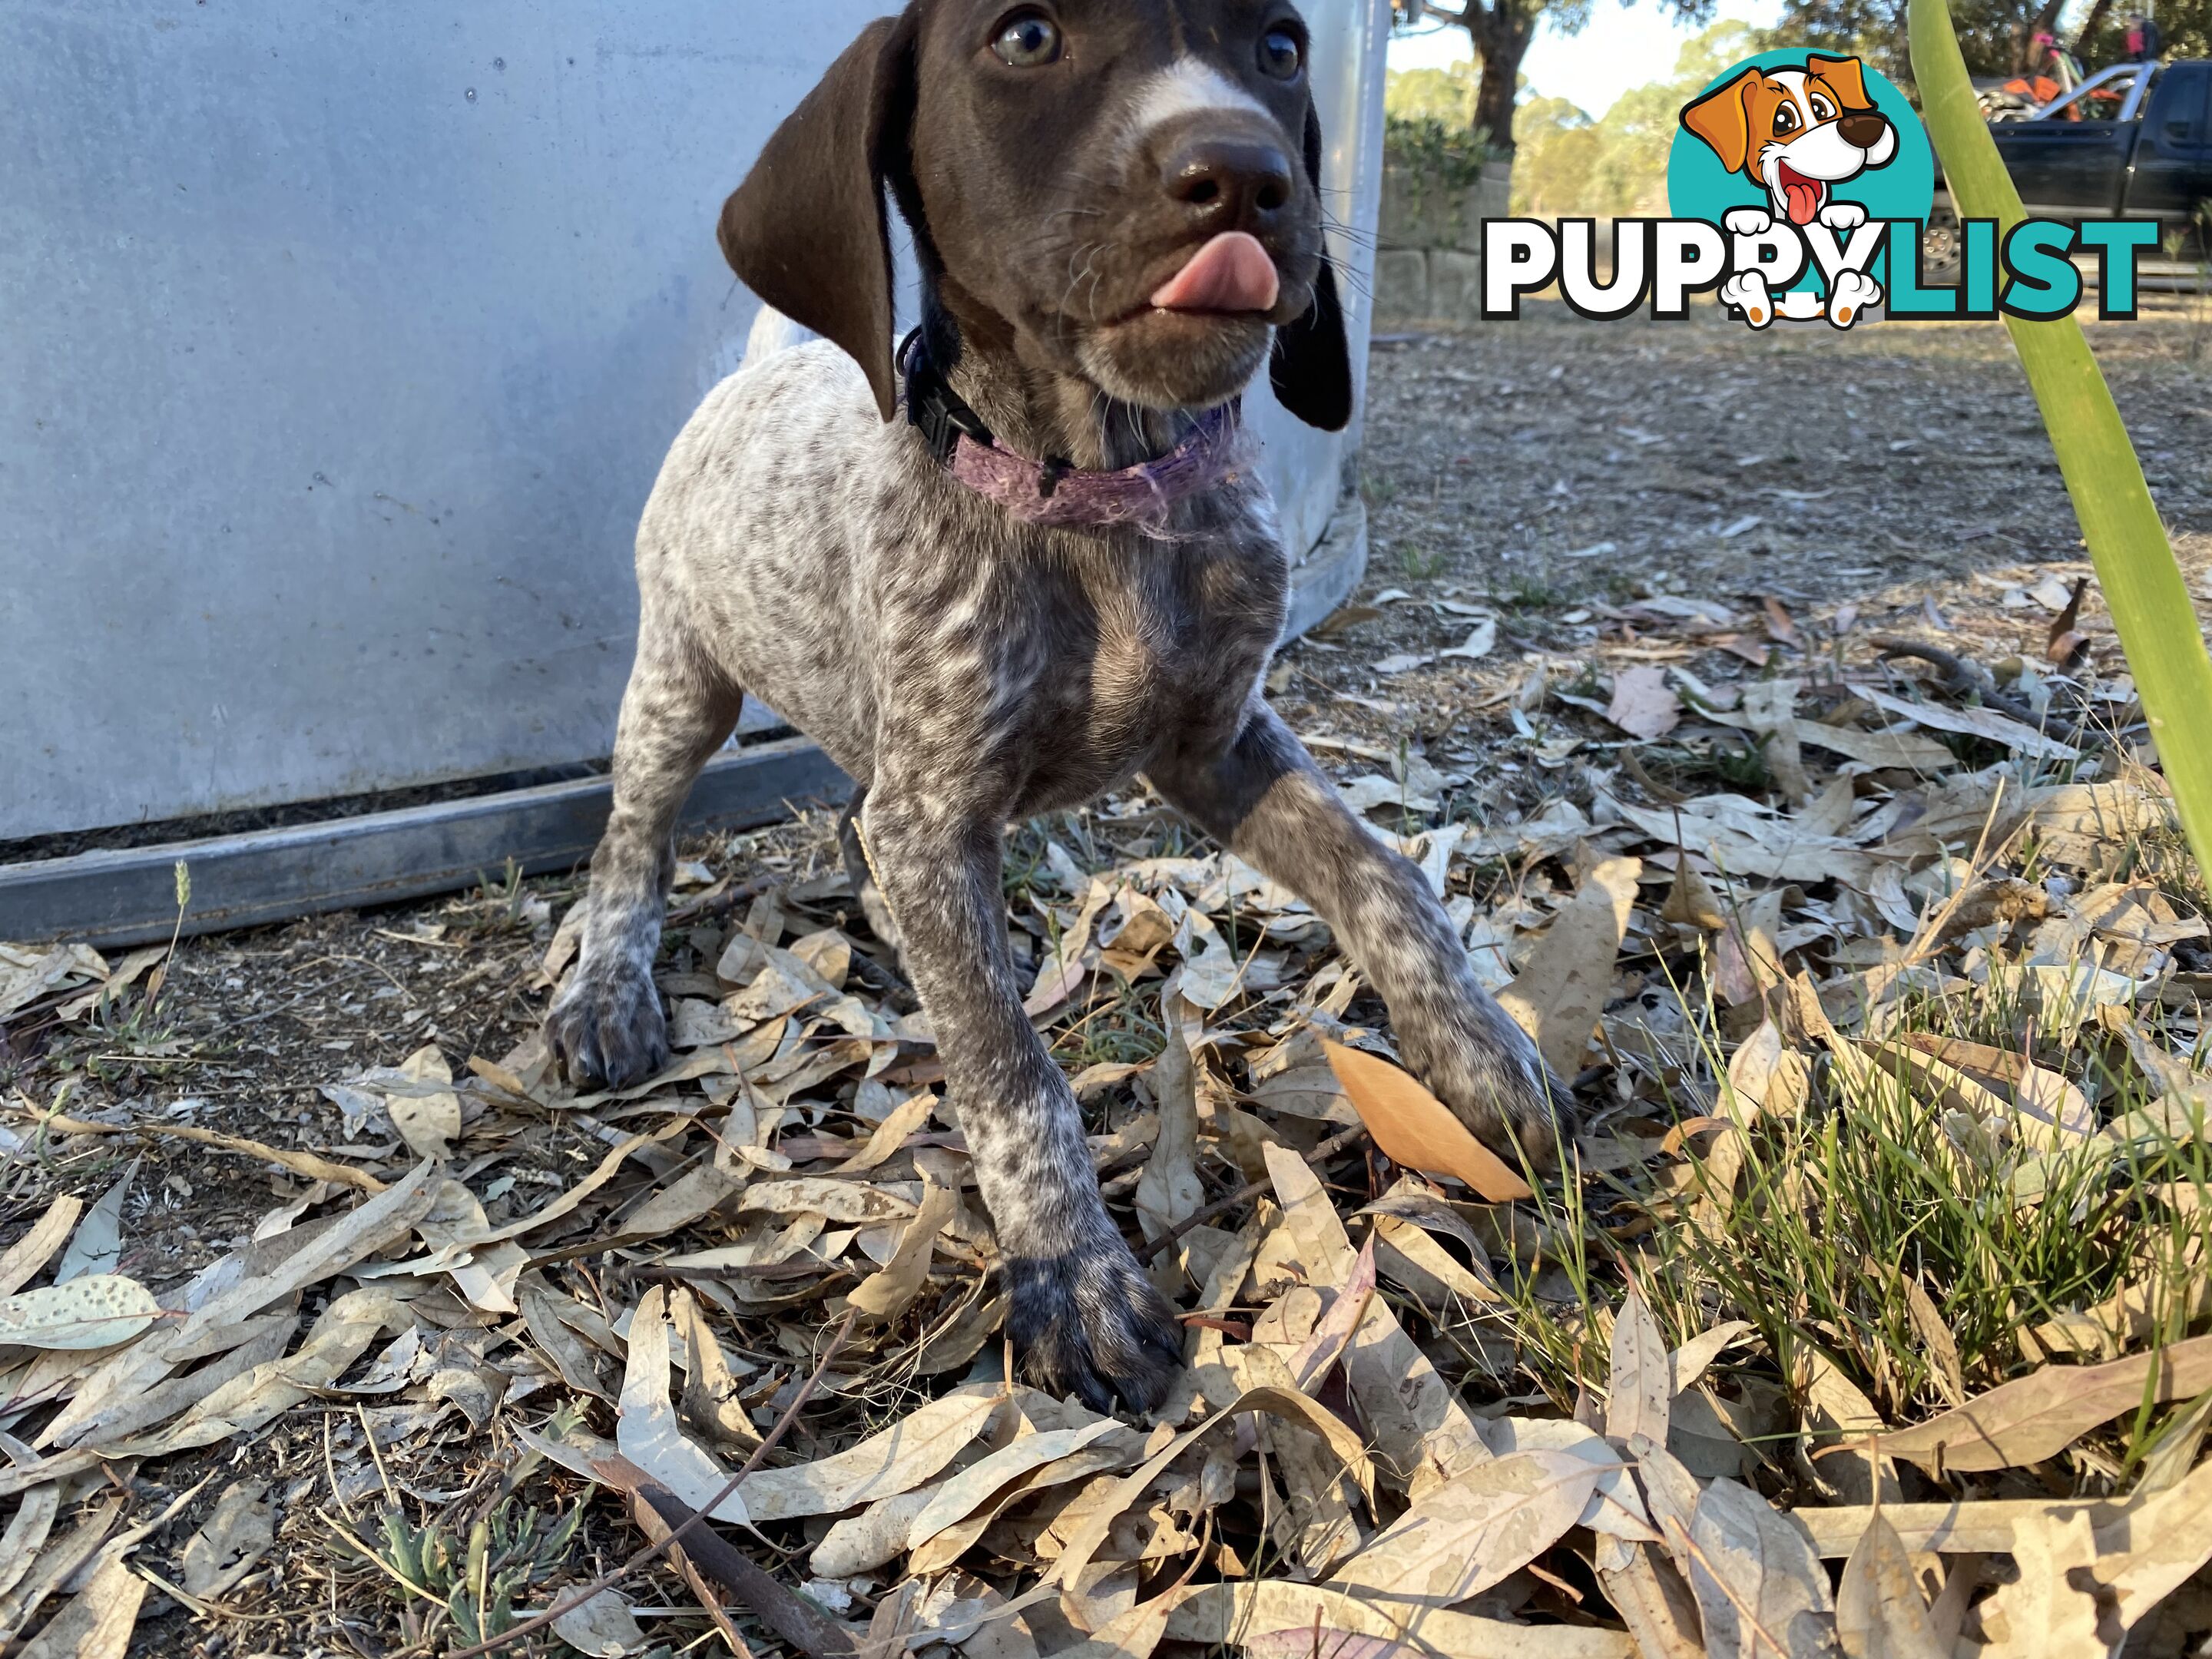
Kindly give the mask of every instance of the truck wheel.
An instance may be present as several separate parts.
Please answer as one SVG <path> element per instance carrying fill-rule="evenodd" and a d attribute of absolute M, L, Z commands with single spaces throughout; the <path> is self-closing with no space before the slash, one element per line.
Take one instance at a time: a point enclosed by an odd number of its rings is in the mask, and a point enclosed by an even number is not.
<path fill-rule="evenodd" d="M 1955 210 L 1948 197 L 1939 195 L 1933 203 L 1921 240 L 1923 279 L 1931 285 L 1955 286 L 1960 279 L 1962 242 L 1962 234 Z"/>

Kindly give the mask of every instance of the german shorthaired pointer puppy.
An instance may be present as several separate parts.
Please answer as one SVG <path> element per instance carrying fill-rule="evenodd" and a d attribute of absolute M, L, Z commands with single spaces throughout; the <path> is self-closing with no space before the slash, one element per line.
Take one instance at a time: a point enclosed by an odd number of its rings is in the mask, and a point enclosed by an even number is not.
<path fill-rule="evenodd" d="M 1410 1065 L 1479 1133 L 1548 1162 L 1562 1092 L 1528 1040 L 1485 993 L 1425 878 L 1350 813 L 1260 689 L 1285 616 L 1288 564 L 1273 505 L 1239 437 L 1238 398 L 1264 362 L 1283 406 L 1312 426 L 1340 430 L 1352 415 L 1352 380 L 1319 192 L 1322 141 L 1308 83 L 1309 33 L 1291 0 L 918 0 L 868 27 L 776 132 L 722 215 L 720 240 L 734 270 L 765 304 L 823 338 L 750 359 L 706 399 L 666 460 L 637 538 L 641 632 L 614 751 L 614 815 L 594 860 L 580 962 L 548 1017 L 553 1045 L 575 1080 L 629 1085 L 667 1062 L 664 1015 L 652 977 L 681 802 L 753 690 L 820 744 L 860 786 L 851 827 L 932 1029 L 1004 1259 L 1013 1334 L 1031 1375 L 1104 1409 L 1157 1405 L 1180 1363 L 1179 1328 L 1102 1203 L 1073 1091 L 1027 1019 L 1007 939 L 1000 863 L 1007 823 L 1081 803 L 1139 775 L 1223 844 L 1315 905 L 1382 997 Z M 922 325 L 895 354 L 889 194 L 911 229 L 922 277 Z"/>

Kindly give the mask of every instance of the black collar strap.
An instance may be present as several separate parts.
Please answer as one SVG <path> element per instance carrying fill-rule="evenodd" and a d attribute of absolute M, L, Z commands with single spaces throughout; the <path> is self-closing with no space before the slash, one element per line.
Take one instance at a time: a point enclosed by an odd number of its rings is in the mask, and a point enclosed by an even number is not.
<path fill-rule="evenodd" d="M 962 434 L 987 447 L 995 446 L 995 437 L 979 415 L 953 390 L 925 348 L 919 326 L 908 334 L 897 352 L 898 364 L 903 376 L 909 422 L 922 434 L 934 459 L 940 466 L 950 465 Z"/>

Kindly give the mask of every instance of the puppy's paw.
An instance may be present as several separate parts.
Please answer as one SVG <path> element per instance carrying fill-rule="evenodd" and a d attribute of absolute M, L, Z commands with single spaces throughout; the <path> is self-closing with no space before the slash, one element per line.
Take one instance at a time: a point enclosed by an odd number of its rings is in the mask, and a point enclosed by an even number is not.
<path fill-rule="evenodd" d="M 1755 272 L 1741 272 L 1725 280 L 1716 291 L 1718 301 L 1740 312 L 1753 328 L 1764 328 L 1773 321 L 1774 310 L 1765 278 Z"/>
<path fill-rule="evenodd" d="M 1864 206 L 1851 202 L 1832 201 L 1818 213 L 1818 222 L 1832 230 L 1845 232 L 1856 228 L 1866 222 L 1868 215 Z"/>
<path fill-rule="evenodd" d="M 1754 207 L 1741 207 L 1728 210 L 1723 218 L 1724 228 L 1732 234 L 1746 236 L 1757 236 L 1771 228 L 1773 222 L 1770 214 L 1764 209 Z"/>
<path fill-rule="evenodd" d="M 1836 276 L 1827 299 L 1826 313 L 1829 321 L 1840 330 L 1850 327 L 1868 307 L 1881 302 L 1882 289 L 1870 276 L 1856 271 L 1842 271 Z"/>
<path fill-rule="evenodd" d="M 1571 1129 L 1572 1100 L 1569 1088 L 1552 1073 L 1534 1042 L 1495 1001 L 1479 993 L 1445 1016 L 1393 1019 L 1394 1034 L 1407 1062 L 1434 1094 L 1481 1139 L 1516 1167 L 1522 1156 L 1535 1170 L 1547 1174 L 1559 1166 L 1563 1140 Z"/>
<path fill-rule="evenodd" d="M 667 1066 L 671 1053 L 660 1000 L 648 974 L 626 961 L 607 967 L 581 964 L 548 1012 L 545 1027 L 548 1042 L 572 1085 L 580 1088 L 625 1088 L 644 1080 Z"/>
<path fill-rule="evenodd" d="M 1010 1257 L 1005 1265 L 1011 1300 L 1009 1329 L 1030 1379 L 1054 1394 L 1073 1393 L 1093 1411 L 1111 1414 L 1119 1403 L 1134 1413 L 1148 1413 L 1162 1404 L 1182 1362 L 1181 1328 L 1126 1244 L 1116 1236 L 1054 1257 Z"/>

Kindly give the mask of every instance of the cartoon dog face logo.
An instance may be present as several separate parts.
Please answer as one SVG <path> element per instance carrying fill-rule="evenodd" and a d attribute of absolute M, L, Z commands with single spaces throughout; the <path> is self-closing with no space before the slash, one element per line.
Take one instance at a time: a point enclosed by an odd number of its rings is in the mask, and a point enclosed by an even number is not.
<path fill-rule="evenodd" d="M 1681 125 L 1713 149 L 1729 172 L 1739 173 L 1766 191 L 1775 215 L 1801 227 L 1813 223 L 1828 202 L 1832 186 L 1887 164 L 1897 153 L 1897 132 L 1868 95 L 1860 60 L 1813 53 L 1803 68 L 1750 68 L 1682 109 Z"/>

